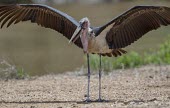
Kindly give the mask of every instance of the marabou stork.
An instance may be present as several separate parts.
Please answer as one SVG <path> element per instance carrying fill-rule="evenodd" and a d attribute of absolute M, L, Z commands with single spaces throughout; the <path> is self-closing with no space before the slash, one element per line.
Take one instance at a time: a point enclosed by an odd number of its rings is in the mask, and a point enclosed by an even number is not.
<path fill-rule="evenodd" d="M 95 54 L 99 54 L 100 59 L 99 74 L 99 97 L 98 101 L 102 101 L 101 96 L 101 56 L 115 57 L 120 56 L 127 52 L 122 49 L 137 40 L 145 34 L 150 31 L 158 28 L 162 25 L 166 26 L 170 24 L 170 8 L 163 6 L 136 6 L 130 9 L 124 13 L 101 26 L 97 27 L 92 27 L 88 18 L 83 18 L 78 22 L 73 18 L 65 13 L 51 7 L 45 5 L 37 4 L 15 4 L 11 5 L 0 5 L 0 15 L 1 29 L 6 23 L 8 28 L 12 23 L 16 24 L 22 21 L 26 21 L 30 20 L 32 23 L 36 23 L 44 27 L 53 29 L 57 31 L 70 40 L 69 42 L 72 42 L 82 49 L 87 54 L 88 70 L 88 80 L 87 97 L 86 101 L 90 101 L 89 93 L 90 73 L 89 57 L 89 53 Z M 105 34 L 104 30 L 108 30 Z"/>

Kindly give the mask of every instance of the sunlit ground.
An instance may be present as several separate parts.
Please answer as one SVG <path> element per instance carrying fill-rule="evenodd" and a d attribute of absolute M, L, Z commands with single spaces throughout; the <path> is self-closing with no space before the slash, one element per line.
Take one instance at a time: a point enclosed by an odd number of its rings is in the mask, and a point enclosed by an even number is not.
<path fill-rule="evenodd" d="M 21 23 L 11 27 L 7 29 L 0 30 L 0 57 L 4 57 L 6 59 L 11 63 L 18 67 L 22 67 L 25 71 L 32 75 L 40 75 L 48 73 L 56 73 L 68 71 L 73 71 L 78 68 L 82 66 L 84 62 L 84 55 L 81 49 L 80 49 L 74 45 L 69 45 L 67 39 L 58 33 L 56 31 L 39 27 L 35 24 L 32 24 L 28 22 L 26 23 Z M 105 23 L 130 8 L 137 5 L 161 5 L 170 6 L 170 2 L 156 1 L 140 1 L 138 0 L 134 2 L 127 2 L 112 4 L 82 5 L 72 4 L 66 5 L 52 6 L 54 7 L 64 12 L 65 12 L 73 17 L 77 20 L 79 20 L 84 17 L 89 17 L 92 26 L 99 26 Z M 142 54 L 144 50 L 145 51 L 152 49 L 156 50 L 160 43 L 163 43 L 167 38 L 170 33 L 170 27 L 163 27 L 157 31 L 153 31 L 147 34 L 137 42 L 126 48 L 127 51 L 136 51 Z"/>

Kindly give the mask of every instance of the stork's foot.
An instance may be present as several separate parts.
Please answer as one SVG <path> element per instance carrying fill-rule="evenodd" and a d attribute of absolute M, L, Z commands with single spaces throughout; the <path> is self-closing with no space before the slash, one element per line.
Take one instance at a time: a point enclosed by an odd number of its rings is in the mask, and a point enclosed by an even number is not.
<path fill-rule="evenodd" d="M 85 98 L 87 99 L 83 102 L 88 103 L 92 102 L 93 101 L 89 98 Z"/>
<path fill-rule="evenodd" d="M 86 96 L 86 100 L 83 102 L 92 102 L 92 101 L 88 95 L 84 95 L 85 98 Z"/>
<path fill-rule="evenodd" d="M 100 98 L 95 101 L 97 102 L 108 102 L 108 101 Z"/>
<path fill-rule="evenodd" d="M 83 102 L 88 103 L 92 102 L 93 101 L 88 98 Z"/>
<path fill-rule="evenodd" d="M 83 102 L 87 103 L 91 103 L 102 102 L 108 102 L 108 100 L 100 99 L 95 100 L 91 100 L 88 98 Z"/>

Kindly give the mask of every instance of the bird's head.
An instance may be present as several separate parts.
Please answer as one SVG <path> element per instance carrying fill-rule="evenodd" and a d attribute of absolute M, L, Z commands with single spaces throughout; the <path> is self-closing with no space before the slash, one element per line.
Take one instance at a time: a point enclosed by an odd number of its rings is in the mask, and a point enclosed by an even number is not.
<path fill-rule="evenodd" d="M 88 18 L 86 17 L 84 18 L 82 18 L 79 22 L 82 27 L 86 27 L 86 25 L 88 29 L 90 26 L 90 22 Z"/>
<path fill-rule="evenodd" d="M 69 42 L 69 43 L 71 42 L 75 43 L 74 42 L 80 37 L 83 47 L 84 53 L 89 53 L 87 52 L 88 46 L 88 38 L 91 30 L 90 27 L 90 23 L 88 18 L 86 17 L 84 18 L 83 18 L 79 21 L 80 25 L 80 27 L 79 25 L 73 34 Z"/>

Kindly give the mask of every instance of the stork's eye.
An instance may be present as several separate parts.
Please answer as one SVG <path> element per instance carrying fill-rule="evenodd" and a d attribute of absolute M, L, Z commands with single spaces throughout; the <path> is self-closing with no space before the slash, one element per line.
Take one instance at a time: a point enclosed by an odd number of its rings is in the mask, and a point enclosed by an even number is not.
<path fill-rule="evenodd" d="M 87 28 L 85 27 L 84 26 L 84 22 L 80 22 L 81 27 L 83 30 Z"/>

